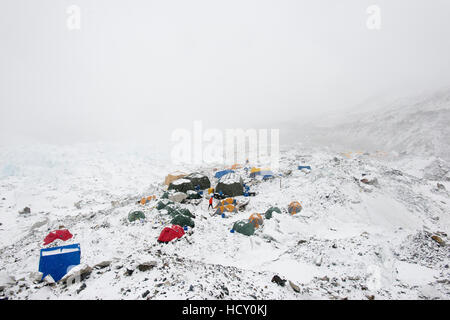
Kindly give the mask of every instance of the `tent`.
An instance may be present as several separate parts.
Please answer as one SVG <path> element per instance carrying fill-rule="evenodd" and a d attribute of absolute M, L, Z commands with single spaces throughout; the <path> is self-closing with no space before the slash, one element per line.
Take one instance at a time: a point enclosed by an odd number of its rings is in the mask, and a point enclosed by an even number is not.
<path fill-rule="evenodd" d="M 237 174 L 233 173 L 229 173 L 225 175 L 219 180 L 219 181 L 215 189 L 218 194 L 222 193 L 224 196 L 231 197 L 243 195 L 243 181 L 241 177 Z"/>
<path fill-rule="evenodd" d="M 66 229 L 59 229 L 61 230 L 56 230 L 51 232 L 45 237 L 44 241 L 44 245 L 47 245 L 58 239 L 65 241 L 73 237 L 73 235 Z"/>
<path fill-rule="evenodd" d="M 288 207 L 288 212 L 292 215 L 293 215 L 297 213 L 301 212 L 302 208 L 301 204 L 297 201 L 294 201 L 290 203 Z"/>
<path fill-rule="evenodd" d="M 266 176 L 270 177 L 274 176 L 274 173 L 269 169 L 264 169 L 253 167 L 250 172 L 250 176 L 251 178 L 255 178 L 256 176 L 260 175 L 264 177 Z"/>
<path fill-rule="evenodd" d="M 253 213 L 249 218 L 249 223 L 253 224 L 253 225 L 255 228 L 256 229 L 263 224 L 263 219 L 261 215 L 262 214 L 257 213 Z"/>
<path fill-rule="evenodd" d="M 298 166 L 298 170 L 306 169 L 311 170 L 311 166 Z"/>
<path fill-rule="evenodd" d="M 198 173 L 192 173 L 187 176 L 184 177 L 184 179 L 190 180 L 194 187 L 199 186 L 201 191 L 205 189 L 210 188 L 211 184 L 209 178 L 205 175 Z"/>
<path fill-rule="evenodd" d="M 234 173 L 234 171 L 229 169 L 225 169 L 227 170 L 224 170 L 216 172 L 215 177 L 219 179 L 221 178 L 225 175 L 230 173 Z"/>
<path fill-rule="evenodd" d="M 186 176 L 186 174 L 181 172 L 173 172 L 175 173 L 168 174 L 165 179 L 164 184 L 166 185 L 170 185 L 170 183 L 178 179 L 182 178 Z"/>
<path fill-rule="evenodd" d="M 138 202 L 142 205 L 144 205 L 152 200 L 156 200 L 156 195 L 151 195 L 153 196 L 144 197 Z"/>
<path fill-rule="evenodd" d="M 43 273 L 42 280 L 48 275 L 52 275 L 51 276 L 55 282 L 59 281 L 65 275 L 69 272 L 69 270 L 75 266 L 80 264 L 80 260 L 81 254 L 80 244 L 74 244 L 70 245 L 57 247 L 41 249 L 40 253 L 39 268 L 39 272 Z"/>
<path fill-rule="evenodd" d="M 225 212 L 232 212 L 236 213 L 237 212 L 237 208 L 232 204 L 228 204 L 226 205 L 222 205 L 218 207 L 215 213 L 216 214 L 221 214 Z"/>
<path fill-rule="evenodd" d="M 255 231 L 255 228 L 253 224 L 248 222 L 249 221 L 237 221 L 233 226 L 233 230 L 239 233 L 249 236 L 253 235 Z"/>
<path fill-rule="evenodd" d="M 178 214 L 171 220 L 171 224 L 176 225 L 178 225 L 182 227 L 185 226 L 194 227 L 195 225 L 194 221 L 189 217 L 183 214 Z"/>
<path fill-rule="evenodd" d="M 162 230 L 158 239 L 158 242 L 169 242 L 175 239 L 178 239 L 182 237 L 185 233 L 183 229 L 183 228 L 178 225 L 173 225 L 170 227 L 166 227 Z"/>
<path fill-rule="evenodd" d="M 217 206 L 215 208 L 219 207 L 220 206 L 224 206 L 230 204 L 235 204 L 236 202 L 237 201 L 230 197 L 228 198 L 227 198 L 218 202 Z"/>
<path fill-rule="evenodd" d="M 175 181 L 171 182 L 168 188 L 168 190 L 174 190 L 179 192 L 183 192 L 185 193 L 189 190 L 194 190 L 194 186 L 190 180 L 182 178 Z"/>
<path fill-rule="evenodd" d="M 145 219 L 145 214 L 141 211 L 133 211 L 135 212 L 130 212 L 128 216 L 128 220 L 131 222 L 132 222 L 139 219 Z"/>
<path fill-rule="evenodd" d="M 272 216 L 273 212 L 281 213 L 281 210 L 277 207 L 272 207 L 268 209 L 265 213 L 265 217 L 266 219 L 270 219 Z"/>

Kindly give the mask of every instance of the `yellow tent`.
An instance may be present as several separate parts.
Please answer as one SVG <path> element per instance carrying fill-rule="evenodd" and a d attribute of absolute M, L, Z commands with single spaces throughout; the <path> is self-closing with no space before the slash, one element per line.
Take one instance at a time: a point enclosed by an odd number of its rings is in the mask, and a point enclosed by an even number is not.
<path fill-rule="evenodd" d="M 168 174 L 165 179 L 164 184 L 166 185 L 170 185 L 170 183 L 181 178 L 185 177 L 187 174 L 180 172 L 176 172 L 174 173 Z"/>

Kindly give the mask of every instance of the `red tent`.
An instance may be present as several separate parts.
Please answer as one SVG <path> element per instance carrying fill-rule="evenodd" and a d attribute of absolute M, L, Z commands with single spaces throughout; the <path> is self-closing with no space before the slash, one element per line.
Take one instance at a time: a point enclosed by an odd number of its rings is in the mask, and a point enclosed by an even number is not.
<path fill-rule="evenodd" d="M 178 225 L 173 225 L 170 227 L 165 227 L 162 231 L 158 239 L 158 241 L 163 242 L 169 242 L 177 238 L 181 238 L 185 233 L 182 227 Z"/>
<path fill-rule="evenodd" d="M 71 238 L 72 238 L 73 235 L 66 229 L 62 229 L 54 231 L 53 231 L 48 234 L 44 240 L 44 245 L 48 245 L 49 244 L 57 239 L 60 239 L 65 241 Z"/>

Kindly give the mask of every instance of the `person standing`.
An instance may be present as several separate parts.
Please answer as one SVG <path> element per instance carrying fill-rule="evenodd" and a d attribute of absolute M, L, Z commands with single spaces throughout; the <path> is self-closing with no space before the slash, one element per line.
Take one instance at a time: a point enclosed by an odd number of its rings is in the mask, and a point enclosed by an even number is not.
<path fill-rule="evenodd" d="M 209 204 L 208 209 L 209 211 L 209 208 L 213 208 L 213 196 L 211 196 L 209 200 Z"/>

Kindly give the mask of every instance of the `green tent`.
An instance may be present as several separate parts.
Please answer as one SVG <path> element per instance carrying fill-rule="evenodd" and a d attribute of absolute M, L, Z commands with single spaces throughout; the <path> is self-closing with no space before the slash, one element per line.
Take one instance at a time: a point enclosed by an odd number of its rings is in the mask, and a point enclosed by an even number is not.
<path fill-rule="evenodd" d="M 139 219 L 145 219 L 145 214 L 141 211 L 133 211 L 135 212 L 130 212 L 128 216 L 128 220 L 131 222 L 132 222 Z"/>
<path fill-rule="evenodd" d="M 265 218 L 268 219 L 272 218 L 273 211 L 274 212 L 281 213 L 281 210 L 277 207 L 272 207 L 268 209 L 265 213 Z"/>
<path fill-rule="evenodd" d="M 193 220 L 189 217 L 182 214 L 178 214 L 171 220 L 171 224 L 178 225 L 182 227 L 186 226 L 193 227 L 195 226 L 195 224 Z"/>
<path fill-rule="evenodd" d="M 255 228 L 253 224 L 248 222 L 249 221 L 237 221 L 233 226 L 233 228 L 235 231 L 248 236 L 253 235 L 255 231 Z"/>
<path fill-rule="evenodd" d="M 166 193 L 165 191 L 161 197 L 161 199 L 168 199 L 169 192 L 168 194 L 167 190 Z"/>
<path fill-rule="evenodd" d="M 195 217 L 194 216 L 188 209 L 183 208 L 178 210 L 179 213 L 191 218 Z"/>

